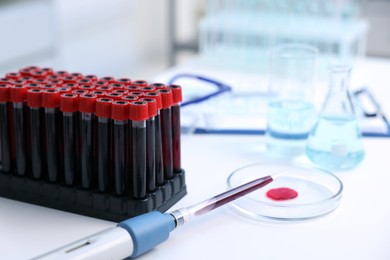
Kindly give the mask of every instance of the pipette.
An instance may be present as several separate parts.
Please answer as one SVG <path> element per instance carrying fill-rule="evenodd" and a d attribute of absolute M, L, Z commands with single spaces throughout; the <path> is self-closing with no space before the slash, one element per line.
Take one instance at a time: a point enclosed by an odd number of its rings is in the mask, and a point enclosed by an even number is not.
<path fill-rule="evenodd" d="M 122 222 L 118 223 L 116 227 L 109 228 L 100 232 L 57 249 L 35 258 L 36 260 L 63 259 L 115 259 L 134 258 L 150 250 L 154 247 L 168 239 L 170 232 L 177 227 L 189 222 L 194 217 L 200 216 L 262 187 L 273 181 L 273 177 L 269 176 L 265 176 L 251 181 L 203 201 L 194 205 L 176 210 L 170 213 L 161 213 L 158 211 L 152 211 L 126 220 Z"/>

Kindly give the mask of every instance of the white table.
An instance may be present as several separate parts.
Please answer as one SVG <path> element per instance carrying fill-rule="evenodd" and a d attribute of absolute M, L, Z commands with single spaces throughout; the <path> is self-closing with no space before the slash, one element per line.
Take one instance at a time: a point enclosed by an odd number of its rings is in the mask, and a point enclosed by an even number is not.
<path fill-rule="evenodd" d="M 237 214 L 228 207 L 219 208 L 183 227 L 174 231 L 168 241 L 139 258 L 140 259 L 325 259 L 390 259 L 390 202 L 388 154 L 390 143 L 390 139 L 368 138 L 364 141 L 367 154 L 361 165 L 353 171 L 336 173 L 344 184 L 344 193 L 339 207 L 331 213 L 323 217 L 300 223 L 270 223 L 251 220 Z M 25 259 L 45 252 L 72 241 L 114 225 L 109 222 L 0 198 L 0 256 L 4 259 Z M 183 165 L 186 171 L 188 194 L 171 209 L 190 205 L 225 190 L 227 176 L 236 168 L 266 159 L 264 141 L 262 136 L 237 136 L 196 135 L 183 137 Z"/>

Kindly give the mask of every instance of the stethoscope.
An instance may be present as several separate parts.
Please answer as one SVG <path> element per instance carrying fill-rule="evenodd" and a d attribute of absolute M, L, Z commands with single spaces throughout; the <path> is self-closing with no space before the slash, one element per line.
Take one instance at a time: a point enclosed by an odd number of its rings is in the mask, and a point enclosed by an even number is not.
<path fill-rule="evenodd" d="M 178 79 L 189 78 L 196 79 L 213 85 L 217 88 L 216 91 L 214 91 L 208 94 L 198 97 L 192 99 L 187 101 L 183 101 L 181 104 L 182 107 L 187 106 L 194 104 L 198 104 L 205 101 L 222 94 L 226 92 L 228 92 L 232 91 L 232 87 L 226 84 L 214 79 L 199 75 L 197 75 L 186 73 L 182 73 L 176 75 L 172 78 L 169 80 L 168 84 L 171 84 L 175 83 Z"/>

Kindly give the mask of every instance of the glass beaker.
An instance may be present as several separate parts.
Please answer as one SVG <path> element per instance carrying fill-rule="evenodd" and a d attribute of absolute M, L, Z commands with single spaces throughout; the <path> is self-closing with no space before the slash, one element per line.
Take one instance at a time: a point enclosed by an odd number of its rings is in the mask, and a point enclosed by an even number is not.
<path fill-rule="evenodd" d="M 361 133 L 358 124 L 348 90 L 351 67 L 343 65 L 335 65 L 330 67 L 330 75 L 329 90 L 319 115 L 318 121 L 310 133 L 306 149 L 306 153 L 310 160 L 316 164 L 324 168 L 334 170 L 345 170 L 355 167 L 364 157 L 364 151 Z"/>
<path fill-rule="evenodd" d="M 273 49 L 270 54 L 269 89 L 268 93 L 269 97 L 267 113 L 266 146 L 268 150 L 273 154 L 280 156 L 294 156 L 303 154 L 307 138 L 315 120 L 315 109 L 314 105 L 315 85 L 317 49 L 309 45 L 299 44 L 283 44 Z"/>

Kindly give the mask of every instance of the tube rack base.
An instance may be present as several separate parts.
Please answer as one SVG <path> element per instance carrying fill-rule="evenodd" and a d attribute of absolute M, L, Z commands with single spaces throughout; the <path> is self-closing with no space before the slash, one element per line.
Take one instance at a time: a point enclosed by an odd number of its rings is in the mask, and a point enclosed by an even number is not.
<path fill-rule="evenodd" d="M 110 221 L 119 222 L 128 218 L 132 217 L 155 210 L 164 212 L 186 195 L 185 172 L 182 170 L 174 175 L 173 179 L 165 181 L 164 185 L 158 187 L 155 192 L 149 193 L 145 199 L 137 200 L 125 197 L 120 197 L 112 194 L 82 189 L 30 178 L 20 177 L 14 174 L 4 174 L 0 167 L 0 196 L 20 201 L 87 216 L 98 218 Z"/>

